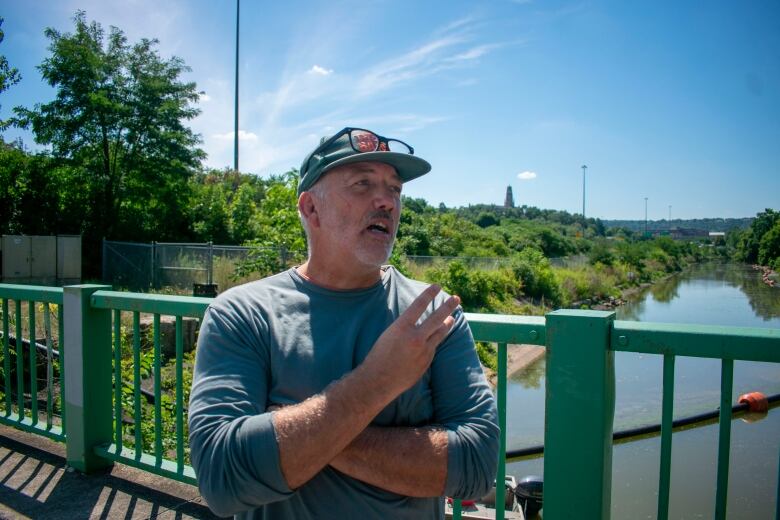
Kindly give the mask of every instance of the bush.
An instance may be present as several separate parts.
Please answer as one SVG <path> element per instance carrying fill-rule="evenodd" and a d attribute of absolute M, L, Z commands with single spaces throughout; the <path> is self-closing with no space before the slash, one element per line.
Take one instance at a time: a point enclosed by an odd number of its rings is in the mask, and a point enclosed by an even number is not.
<path fill-rule="evenodd" d="M 511 271 L 520 284 L 524 295 L 539 300 L 543 299 L 554 307 L 561 304 L 561 290 L 553 272 L 548 259 L 538 250 L 531 248 L 526 248 L 514 258 L 510 265 Z"/>
<path fill-rule="evenodd" d="M 443 266 L 433 268 L 426 271 L 424 277 L 427 281 L 440 284 L 448 293 L 459 295 L 464 310 L 476 312 L 491 312 L 495 311 L 497 304 L 513 297 L 519 293 L 520 287 L 506 270 L 490 271 L 468 269 L 463 261 L 455 260 Z"/>

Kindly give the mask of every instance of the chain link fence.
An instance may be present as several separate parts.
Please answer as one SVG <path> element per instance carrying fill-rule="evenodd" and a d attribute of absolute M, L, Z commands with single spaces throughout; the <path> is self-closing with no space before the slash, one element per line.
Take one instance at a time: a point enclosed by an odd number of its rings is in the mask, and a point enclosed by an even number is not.
<path fill-rule="evenodd" d="M 238 267 L 249 259 L 251 251 L 256 258 L 261 257 L 273 264 L 286 265 L 295 255 L 283 248 L 268 248 L 260 249 L 241 246 L 219 245 L 208 243 L 139 243 L 103 240 L 103 282 L 119 288 L 142 292 L 167 288 L 182 291 L 192 291 L 196 285 L 212 287 L 216 290 L 223 291 L 231 287 L 260 277 L 257 273 L 246 276 L 237 275 Z M 469 269 L 494 270 L 509 265 L 512 257 L 456 257 L 434 256 L 407 256 L 406 260 L 417 274 L 432 267 L 442 266 L 456 260 L 464 263 Z M 572 257 L 550 258 L 551 265 L 562 267 L 576 267 L 587 263 L 587 255 L 577 255 Z"/>
<path fill-rule="evenodd" d="M 240 263 L 246 261 L 252 248 L 240 246 L 216 245 L 209 243 L 170 243 L 154 242 L 150 244 L 103 240 L 103 264 L 102 274 L 103 282 L 118 288 L 126 288 L 133 291 L 146 291 L 167 288 L 191 291 L 195 285 L 216 285 L 220 291 L 249 280 L 252 277 L 236 277 L 236 270 Z M 279 248 L 278 254 L 283 256 L 283 251 Z"/>

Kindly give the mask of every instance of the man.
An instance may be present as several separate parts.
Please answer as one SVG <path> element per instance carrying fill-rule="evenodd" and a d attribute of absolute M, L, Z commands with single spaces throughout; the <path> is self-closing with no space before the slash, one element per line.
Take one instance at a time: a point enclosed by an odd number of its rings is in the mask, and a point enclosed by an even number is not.
<path fill-rule="evenodd" d="M 304 161 L 300 173 L 298 208 L 310 248 L 307 261 L 294 269 L 223 292 L 208 308 L 201 327 L 189 409 L 191 455 L 201 491 L 214 513 L 242 518 L 294 519 L 321 518 L 444 518 L 443 494 L 465 498 L 483 496 L 493 484 L 498 453 L 495 403 L 476 356 L 473 340 L 456 296 L 443 295 L 439 288 L 410 280 L 385 264 L 391 252 L 399 221 L 402 183 L 427 173 L 431 165 L 414 155 L 410 145 L 361 129 L 345 128 L 319 145 Z"/>

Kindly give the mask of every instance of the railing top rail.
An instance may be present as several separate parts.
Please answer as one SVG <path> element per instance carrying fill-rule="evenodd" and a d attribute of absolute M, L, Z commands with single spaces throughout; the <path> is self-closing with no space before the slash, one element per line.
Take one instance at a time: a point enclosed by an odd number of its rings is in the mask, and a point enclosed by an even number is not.
<path fill-rule="evenodd" d="M 715 358 L 737 360 L 771 362 L 780 363 L 780 329 L 660 323 L 625 321 L 615 321 L 611 333 L 611 345 L 613 350 L 639 353 L 660 354 L 669 353 L 680 356 Z"/>
<path fill-rule="evenodd" d="M 464 313 L 471 328 L 474 338 L 479 341 L 519 344 L 528 344 L 545 345 L 546 339 L 546 331 L 545 318 L 538 316 L 522 316 L 490 314 Z"/>
<path fill-rule="evenodd" d="M 166 315 L 201 317 L 213 299 L 200 297 L 135 293 L 115 291 L 101 290 L 95 292 L 91 297 L 91 305 L 96 308 L 109 309 L 114 309 Z"/>
<path fill-rule="evenodd" d="M 33 285 L 3 284 L 0 284 L 0 298 L 24 300 L 51 303 L 62 304 L 63 290 L 61 287 L 40 286 Z"/>

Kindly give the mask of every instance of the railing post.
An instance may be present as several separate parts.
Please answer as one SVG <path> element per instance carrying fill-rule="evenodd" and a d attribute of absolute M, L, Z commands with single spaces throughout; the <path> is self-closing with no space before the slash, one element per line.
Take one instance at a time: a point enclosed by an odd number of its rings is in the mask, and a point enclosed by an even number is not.
<path fill-rule="evenodd" d="M 576 518 L 609 519 L 611 504 L 612 443 L 615 395 L 614 353 L 609 348 L 610 329 L 615 316 L 614 312 L 568 310 L 559 310 L 547 314 L 546 403 L 544 473 L 544 520 L 554 520 Z"/>
<path fill-rule="evenodd" d="M 68 465 L 86 473 L 111 465 L 111 461 L 95 455 L 93 451 L 94 446 L 112 442 L 112 378 L 111 319 L 110 310 L 91 308 L 90 297 L 95 291 L 112 288 L 105 285 L 77 285 L 63 287 L 64 335 L 64 365 L 67 376 L 65 380 L 65 407 L 68 420 L 66 426 L 66 452 Z"/>

